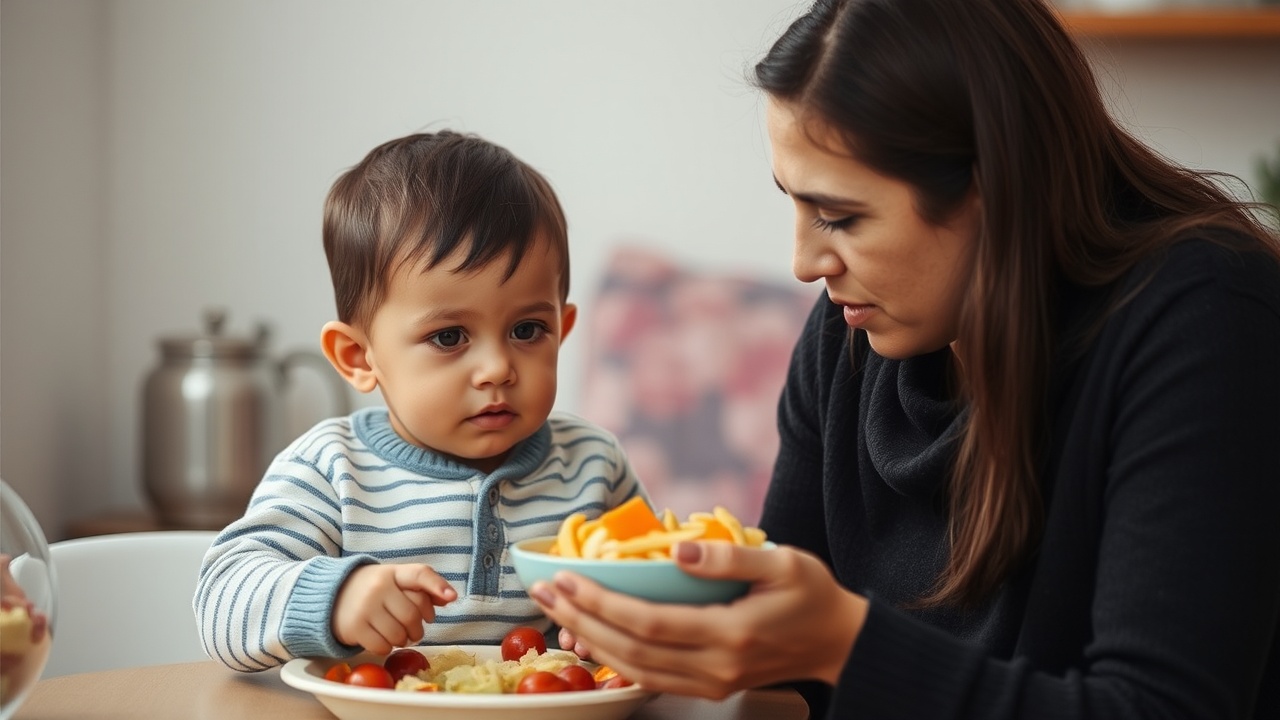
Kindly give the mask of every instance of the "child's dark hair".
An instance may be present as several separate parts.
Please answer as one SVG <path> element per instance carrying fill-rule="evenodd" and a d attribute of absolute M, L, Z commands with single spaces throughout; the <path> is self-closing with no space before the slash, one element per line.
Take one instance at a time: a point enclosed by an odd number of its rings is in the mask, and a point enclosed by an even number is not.
<path fill-rule="evenodd" d="M 541 236 L 561 258 L 561 300 L 567 299 L 569 284 L 567 225 L 561 206 L 546 178 L 504 148 L 474 135 L 446 131 L 405 136 L 380 145 L 335 182 L 324 203 L 323 242 L 332 277 L 339 321 L 366 327 L 385 295 L 391 275 L 404 263 L 435 266 L 466 245 L 466 254 L 456 271 L 478 269 L 506 255 L 510 278 L 532 243 Z"/>

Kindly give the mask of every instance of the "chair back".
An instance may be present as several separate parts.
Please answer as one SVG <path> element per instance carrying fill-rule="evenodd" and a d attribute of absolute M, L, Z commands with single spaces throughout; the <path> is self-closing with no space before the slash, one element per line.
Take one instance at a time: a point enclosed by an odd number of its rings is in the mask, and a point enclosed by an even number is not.
<path fill-rule="evenodd" d="M 206 660 L 192 605 L 202 559 L 218 533 L 211 531 L 152 531 L 90 537 L 51 543 L 50 549 L 58 590 L 51 654 L 42 678 L 128 667 Z"/>

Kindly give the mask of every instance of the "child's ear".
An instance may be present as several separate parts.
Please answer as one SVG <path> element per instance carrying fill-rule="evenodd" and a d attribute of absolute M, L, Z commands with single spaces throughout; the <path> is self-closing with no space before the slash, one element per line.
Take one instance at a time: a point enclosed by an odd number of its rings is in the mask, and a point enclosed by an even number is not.
<path fill-rule="evenodd" d="M 577 317 L 577 307 L 575 304 L 567 303 L 562 307 L 562 312 L 560 334 L 560 341 L 563 342 L 575 325 Z"/>
<path fill-rule="evenodd" d="M 368 358 L 368 340 L 364 333 L 350 325 L 336 321 L 330 321 L 323 326 L 321 334 L 321 345 L 323 353 L 340 375 L 359 392 L 368 393 L 377 387 L 378 382 Z"/>

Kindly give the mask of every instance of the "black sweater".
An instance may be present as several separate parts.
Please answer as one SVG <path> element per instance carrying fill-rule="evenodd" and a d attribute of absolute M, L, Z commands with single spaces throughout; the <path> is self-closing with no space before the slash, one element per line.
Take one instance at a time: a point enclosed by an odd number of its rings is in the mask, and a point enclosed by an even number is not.
<path fill-rule="evenodd" d="M 1043 537 L 1030 561 L 983 606 L 970 611 L 902 609 L 930 588 L 945 560 L 946 514 L 942 491 L 960 417 L 948 389 L 948 350 L 903 361 L 884 360 L 869 349 L 864 332 L 855 333 L 852 351 L 840 308 L 821 297 L 798 342 L 778 411 L 782 445 L 761 523 L 773 540 L 805 547 L 827 560 L 840 584 L 871 599 L 868 617 L 835 689 L 809 688 L 815 717 L 844 717 L 905 719 L 1280 718 L 1280 294 L 1280 269 L 1265 257 L 1241 254 L 1204 241 L 1190 241 L 1135 269 L 1113 289 L 1138 290 L 1070 361 L 1064 349 L 1050 393 L 1051 436 L 1042 483 L 1046 521 Z M 1059 317 L 1065 338 L 1099 318 L 1109 290 L 1064 297 Z"/>

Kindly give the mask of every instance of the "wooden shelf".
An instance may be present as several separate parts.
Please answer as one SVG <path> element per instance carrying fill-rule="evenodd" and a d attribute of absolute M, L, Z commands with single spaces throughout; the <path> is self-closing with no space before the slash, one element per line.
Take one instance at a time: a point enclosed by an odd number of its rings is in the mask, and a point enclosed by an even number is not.
<path fill-rule="evenodd" d="M 1280 7 L 1254 7 L 1233 9 L 1181 9 L 1121 14 L 1100 12 L 1064 11 L 1061 16 L 1068 28 L 1076 35 L 1103 37 L 1208 39 L 1217 38 L 1263 38 L 1280 39 Z"/>

